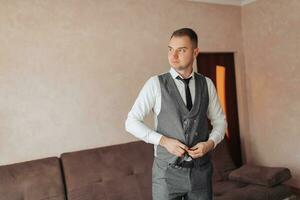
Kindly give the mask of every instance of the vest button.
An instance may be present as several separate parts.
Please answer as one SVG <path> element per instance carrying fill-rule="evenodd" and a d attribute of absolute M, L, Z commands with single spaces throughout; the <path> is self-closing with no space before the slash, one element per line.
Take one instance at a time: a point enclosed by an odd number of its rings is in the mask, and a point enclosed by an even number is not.
<path fill-rule="evenodd" d="M 195 132 L 194 135 L 197 136 L 198 136 L 198 132 Z"/>

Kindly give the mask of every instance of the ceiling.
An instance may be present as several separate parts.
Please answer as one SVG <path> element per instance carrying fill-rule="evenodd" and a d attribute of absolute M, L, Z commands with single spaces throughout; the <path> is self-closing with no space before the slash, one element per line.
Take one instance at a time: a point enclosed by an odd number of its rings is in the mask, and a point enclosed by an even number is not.
<path fill-rule="evenodd" d="M 242 6 L 250 3 L 255 1 L 257 0 L 188 0 L 186 1 L 201 2 L 209 3 L 230 5 Z"/>

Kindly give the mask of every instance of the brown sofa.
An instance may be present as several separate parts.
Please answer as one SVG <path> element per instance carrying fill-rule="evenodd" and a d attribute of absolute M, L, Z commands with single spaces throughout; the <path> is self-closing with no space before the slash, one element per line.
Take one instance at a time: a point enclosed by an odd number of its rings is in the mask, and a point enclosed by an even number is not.
<path fill-rule="evenodd" d="M 66 200 L 65 193 L 61 168 L 59 159 L 55 157 L 42 159 L 9 165 L 4 166 L 0 166 L 0 200 Z"/>
<path fill-rule="evenodd" d="M 62 154 L 60 159 L 54 157 L 38 160 L 4 166 L 0 166 L 0 200 L 61 200 L 65 199 L 74 200 L 151 200 L 151 171 L 153 159 L 153 146 L 140 141 L 123 144 L 67 153 Z M 290 171 L 285 168 L 268 168 L 257 166 L 246 165 L 237 169 L 232 161 L 228 151 L 226 139 L 214 150 L 212 158 L 214 165 L 213 187 L 214 193 L 214 200 L 282 200 L 292 195 L 288 186 L 281 184 L 284 181 L 290 178 Z"/>

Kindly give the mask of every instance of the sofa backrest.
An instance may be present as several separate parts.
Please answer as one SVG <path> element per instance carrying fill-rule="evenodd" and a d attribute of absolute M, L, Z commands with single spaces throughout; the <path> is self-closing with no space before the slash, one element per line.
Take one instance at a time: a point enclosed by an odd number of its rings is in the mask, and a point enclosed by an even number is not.
<path fill-rule="evenodd" d="M 117 200 L 122 199 L 139 200 L 143 199 L 144 200 L 151 199 L 151 175 L 153 159 L 153 145 L 152 145 L 140 141 L 104 147 L 80 151 L 62 154 L 61 159 L 64 172 L 67 194 L 69 200 Z"/>
<path fill-rule="evenodd" d="M 0 166 L 0 200 L 65 200 L 67 195 L 70 200 L 120 200 L 118 199 L 144 200 L 151 199 L 151 178 L 153 158 L 153 145 L 140 141 L 98 148 L 62 154 L 61 159 L 67 194 L 65 196 L 65 191 L 59 159 L 54 157 L 3 166 Z M 213 150 L 212 159 L 214 166 L 214 182 L 228 179 L 228 175 L 232 170 L 236 168 L 230 156 L 226 138 Z"/>
<path fill-rule="evenodd" d="M 65 194 L 64 187 L 59 159 L 55 157 L 50 157 L 52 158 L 48 158 L 19 163 L 8 165 L 0 166 L 0 200 L 61 200 L 65 200 Z"/>
<path fill-rule="evenodd" d="M 231 157 L 228 145 L 228 139 L 225 137 L 216 147 L 213 151 L 212 154 L 212 160 L 214 168 L 213 179 L 214 182 L 228 180 L 228 176 L 231 171 L 235 169 L 236 169 L 236 167 Z"/>

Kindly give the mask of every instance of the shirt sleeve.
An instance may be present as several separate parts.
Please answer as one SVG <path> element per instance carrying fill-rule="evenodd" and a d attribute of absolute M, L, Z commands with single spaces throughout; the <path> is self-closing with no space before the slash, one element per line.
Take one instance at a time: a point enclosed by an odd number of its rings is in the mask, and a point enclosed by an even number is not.
<path fill-rule="evenodd" d="M 213 140 L 214 142 L 214 147 L 223 140 L 227 127 L 227 123 L 225 115 L 220 104 L 216 89 L 211 79 L 210 79 L 206 77 L 208 87 L 209 99 L 209 103 L 207 113 L 207 115 L 210 120 L 213 127 L 213 128 L 210 134 L 209 139 Z"/>
<path fill-rule="evenodd" d="M 159 84 L 157 79 L 158 78 L 154 76 L 149 79 L 145 84 L 141 90 L 132 108 L 128 114 L 125 124 L 126 131 L 130 133 L 136 137 L 146 142 L 147 143 L 158 145 L 162 135 L 155 131 L 151 129 L 147 126 L 144 124 L 144 120 L 145 116 L 149 114 L 149 113 L 153 108 L 156 102 L 156 100 Z"/>

